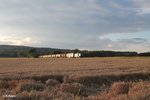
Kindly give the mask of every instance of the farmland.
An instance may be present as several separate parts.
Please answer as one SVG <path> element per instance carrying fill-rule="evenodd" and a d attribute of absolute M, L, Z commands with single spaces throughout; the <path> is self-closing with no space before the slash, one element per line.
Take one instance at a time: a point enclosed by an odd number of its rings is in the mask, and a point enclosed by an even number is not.
<path fill-rule="evenodd" d="M 51 99 L 70 100 L 75 99 L 80 100 L 95 100 L 95 99 L 99 100 L 103 99 L 104 100 L 109 100 L 110 98 L 113 100 L 125 100 L 129 99 L 134 100 L 146 100 L 150 99 L 150 57 L 103 57 L 101 58 L 70 58 L 72 59 L 66 58 L 43 58 L 45 59 L 39 58 L 0 58 L 0 94 L 3 98 L 4 95 L 15 95 L 17 99 L 22 99 L 26 100 L 31 99 L 32 100 L 43 98 L 47 100 Z"/>

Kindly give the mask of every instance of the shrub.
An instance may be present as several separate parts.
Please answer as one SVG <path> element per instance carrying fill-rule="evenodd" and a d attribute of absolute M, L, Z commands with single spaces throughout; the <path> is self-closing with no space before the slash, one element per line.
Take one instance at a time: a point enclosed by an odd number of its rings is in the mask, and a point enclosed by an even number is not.
<path fill-rule="evenodd" d="M 137 100 L 150 100 L 150 82 L 148 81 L 141 81 L 137 83 L 133 83 L 131 88 L 129 89 L 129 93 L 128 94 L 130 98 Z"/>
<path fill-rule="evenodd" d="M 0 89 L 8 89 L 9 87 L 9 85 L 7 81 L 0 80 Z"/>
<path fill-rule="evenodd" d="M 46 86 L 55 86 L 59 84 L 59 82 L 55 80 L 51 79 L 48 79 L 46 82 Z"/>
<path fill-rule="evenodd" d="M 116 82 L 112 85 L 109 95 L 110 97 L 115 96 L 122 94 L 128 94 L 129 88 L 129 84 L 124 82 Z"/>
<path fill-rule="evenodd" d="M 75 95 L 82 96 L 87 96 L 86 91 L 87 93 L 87 89 L 82 85 L 78 83 L 73 83 L 71 84 L 61 84 L 60 89 L 61 92 L 69 93 L 74 95 L 77 96 Z"/>
<path fill-rule="evenodd" d="M 13 81 L 8 81 L 9 87 L 9 89 L 15 89 L 19 83 L 19 81 L 15 80 L 11 80 Z"/>
<path fill-rule="evenodd" d="M 43 84 L 31 83 L 22 83 L 18 84 L 18 85 L 16 89 L 18 92 L 28 91 L 29 92 L 33 90 L 40 91 L 44 90 L 44 85 Z"/>

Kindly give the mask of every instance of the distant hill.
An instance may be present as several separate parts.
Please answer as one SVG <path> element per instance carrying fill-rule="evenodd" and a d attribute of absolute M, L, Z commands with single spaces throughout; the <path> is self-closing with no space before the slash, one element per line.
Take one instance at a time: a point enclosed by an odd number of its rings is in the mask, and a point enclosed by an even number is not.
<path fill-rule="evenodd" d="M 10 52 L 21 50 L 28 50 L 34 47 L 23 46 L 19 46 L 11 45 L 0 45 L 0 52 L 5 52 L 3 51 L 7 52 L 11 51 Z"/>
<path fill-rule="evenodd" d="M 46 54 L 53 52 L 68 51 L 70 51 L 68 49 L 64 49 L 50 48 L 45 48 L 35 47 L 23 46 L 9 45 L 0 45 L 0 57 L 16 57 L 21 56 L 22 57 L 26 57 L 28 52 L 32 49 L 36 49 L 36 53 L 39 55 Z"/>
<path fill-rule="evenodd" d="M 60 53 L 78 52 L 82 53 L 82 57 L 109 57 L 124 56 L 150 56 L 150 52 L 139 53 L 135 52 L 127 52 L 123 51 L 125 52 L 117 51 L 102 51 L 104 50 L 97 51 L 93 51 L 83 50 L 81 51 L 77 49 L 72 50 L 70 49 L 64 49 L 50 48 L 46 48 L 34 47 L 24 46 L 8 45 L 0 45 L 0 57 L 37 57 L 41 55 L 52 54 L 62 54 Z"/>
<path fill-rule="evenodd" d="M 64 49 L 49 48 L 43 48 L 35 47 L 23 46 L 9 45 L 0 45 L 0 52 L 6 51 L 4 52 L 8 51 L 9 52 L 24 51 L 27 51 L 34 48 L 39 52 L 43 53 L 51 51 L 60 50 L 66 50 Z"/>

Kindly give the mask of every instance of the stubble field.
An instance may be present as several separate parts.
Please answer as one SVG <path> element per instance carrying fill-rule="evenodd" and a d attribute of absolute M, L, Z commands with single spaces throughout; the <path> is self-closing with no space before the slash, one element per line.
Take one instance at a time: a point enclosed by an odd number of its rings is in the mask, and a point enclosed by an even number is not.
<path fill-rule="evenodd" d="M 46 59 L 38 58 L 0 58 L 0 94 L 3 99 L 10 99 L 23 100 L 21 99 L 28 100 L 37 100 L 41 99 L 48 100 L 54 99 L 61 100 L 91 100 L 111 100 L 109 99 L 116 100 L 150 100 L 150 57 L 104 57 L 102 58 L 70 58 L 72 59 L 66 58 L 44 58 Z M 15 97 L 7 97 L 7 95 L 11 95 Z"/>

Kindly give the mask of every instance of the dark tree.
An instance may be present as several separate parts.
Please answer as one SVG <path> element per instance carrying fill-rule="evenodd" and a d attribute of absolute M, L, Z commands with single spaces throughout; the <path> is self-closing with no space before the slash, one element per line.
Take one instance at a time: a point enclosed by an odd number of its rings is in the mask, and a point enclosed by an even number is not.
<path fill-rule="evenodd" d="M 32 57 L 37 58 L 38 56 L 37 52 L 35 48 L 31 49 L 28 51 L 28 57 Z"/>

